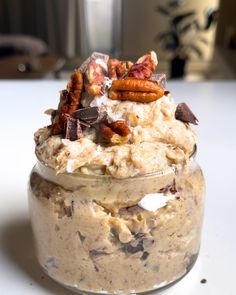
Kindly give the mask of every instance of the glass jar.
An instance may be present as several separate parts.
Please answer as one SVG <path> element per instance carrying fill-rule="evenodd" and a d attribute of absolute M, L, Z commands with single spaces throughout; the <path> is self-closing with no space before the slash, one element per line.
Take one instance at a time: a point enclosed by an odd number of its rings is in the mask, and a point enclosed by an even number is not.
<path fill-rule="evenodd" d="M 110 176 L 93 176 L 76 173 L 70 174 L 56 174 L 54 170 L 39 161 L 33 169 L 30 177 L 29 188 L 29 205 L 38 261 L 48 275 L 61 284 L 78 292 L 91 293 L 110 293 L 114 294 L 123 293 L 129 294 L 155 290 L 168 286 L 183 277 L 192 267 L 197 257 L 199 249 L 204 205 L 204 179 L 200 168 L 192 156 L 189 163 L 182 167 L 171 168 L 142 176 L 123 179 L 117 179 Z M 156 200 L 167 200 L 155 210 Z M 146 202 L 148 196 L 149 204 Z"/>

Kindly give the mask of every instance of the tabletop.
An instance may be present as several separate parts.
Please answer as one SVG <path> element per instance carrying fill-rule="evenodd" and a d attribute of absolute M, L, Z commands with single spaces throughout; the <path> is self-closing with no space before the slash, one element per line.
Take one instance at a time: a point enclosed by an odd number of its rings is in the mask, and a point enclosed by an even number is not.
<path fill-rule="evenodd" d="M 185 278 L 175 285 L 161 293 L 167 295 L 236 295 L 235 277 L 236 253 L 236 192 L 235 188 L 236 180 L 235 172 L 236 158 L 236 82 L 208 82 L 190 83 L 176 82 L 168 82 L 168 88 L 177 102 L 185 101 L 191 108 L 199 120 L 199 125 L 195 128 L 198 135 L 198 153 L 197 158 L 204 172 L 207 186 L 205 215 L 200 255 L 193 269 Z M 49 124 L 49 118 L 42 113 L 48 108 L 56 108 L 58 101 L 58 92 L 65 87 L 66 81 L 0 81 L 1 106 L 0 127 L 1 140 L 0 149 L 0 295 L 21 295 L 30 294 L 34 295 L 51 294 L 67 295 L 74 294 L 55 283 L 44 275 L 37 263 L 34 254 L 28 214 L 27 195 L 27 182 L 30 171 L 35 162 L 33 134 L 36 129 Z M 200 283 L 202 279 L 208 280 L 205 284 Z"/>

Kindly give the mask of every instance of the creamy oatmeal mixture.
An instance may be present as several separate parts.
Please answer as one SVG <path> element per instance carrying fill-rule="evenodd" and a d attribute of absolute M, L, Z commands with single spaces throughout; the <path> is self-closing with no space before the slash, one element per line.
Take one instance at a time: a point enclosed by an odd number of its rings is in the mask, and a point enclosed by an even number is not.
<path fill-rule="evenodd" d="M 182 103 L 177 106 L 163 84 L 163 75 L 154 75 L 157 64 L 155 52 L 149 52 L 134 63 L 110 59 L 105 55 L 95 53 L 73 74 L 65 90 L 61 92 L 58 109 L 46 111 L 51 115 L 52 125 L 40 129 L 35 133 L 36 153 L 39 161 L 33 170 L 30 178 L 29 201 L 32 223 L 39 262 L 50 276 L 66 286 L 78 291 L 118 293 L 123 292 L 141 292 L 155 289 L 168 284 L 183 276 L 190 269 L 198 254 L 203 211 L 204 181 L 200 168 L 191 156 L 196 143 L 196 136 L 188 123 L 196 124 L 197 120 L 186 104 Z"/>
<path fill-rule="evenodd" d="M 90 106 L 100 106 L 104 107 L 108 114 L 109 118 L 116 120 L 124 120 L 128 125 L 132 132 L 130 142 L 123 144 L 111 145 L 106 145 L 96 142 L 96 130 L 90 128 L 84 131 L 84 137 L 74 141 L 63 139 L 60 135 L 50 136 L 50 131 L 47 127 L 39 129 L 35 135 L 37 139 L 36 153 L 39 159 L 46 163 L 55 169 L 58 173 L 79 171 L 86 174 L 108 174 L 114 177 L 123 178 L 141 175 L 163 169 L 179 163 L 183 164 L 187 161 L 193 150 L 196 140 L 195 132 L 187 124 L 176 119 L 175 114 L 176 106 L 172 98 L 168 96 L 164 96 L 156 101 L 144 104 L 145 103 L 126 101 L 114 101 L 109 99 L 106 94 L 100 97 L 96 97 L 91 101 Z"/>

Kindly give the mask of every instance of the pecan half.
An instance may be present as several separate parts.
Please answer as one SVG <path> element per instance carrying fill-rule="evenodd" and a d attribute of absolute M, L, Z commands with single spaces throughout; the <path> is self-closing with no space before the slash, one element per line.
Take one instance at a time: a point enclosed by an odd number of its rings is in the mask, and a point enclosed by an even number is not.
<path fill-rule="evenodd" d="M 131 68 L 128 74 L 127 73 L 127 77 L 132 77 L 140 79 L 149 79 L 152 75 L 157 66 L 158 63 L 156 53 L 153 51 L 151 51 L 149 52 L 140 58 L 138 60 Z"/>
<path fill-rule="evenodd" d="M 164 95 L 164 90 L 161 88 L 160 88 L 158 93 L 148 92 L 138 92 L 124 91 L 120 91 L 110 90 L 109 93 L 109 98 L 113 100 L 128 100 L 138 102 L 146 103 L 154 101 L 160 98 Z"/>
<path fill-rule="evenodd" d="M 128 91 L 137 92 L 135 91 L 142 92 L 150 92 L 159 93 L 160 91 L 160 87 L 156 82 L 147 80 L 143 80 L 134 78 L 128 78 L 124 80 L 114 80 L 112 83 L 112 87 L 111 85 L 112 90 Z"/>
<path fill-rule="evenodd" d="M 109 124 L 107 124 L 103 123 L 99 125 L 99 129 L 102 136 L 105 139 L 109 142 L 113 144 L 123 144 L 129 141 L 130 138 L 132 134 L 131 130 L 129 128 L 124 121 L 120 120 L 119 120 Z"/>
<path fill-rule="evenodd" d="M 158 64 L 157 56 L 155 52 L 153 51 L 151 51 L 149 52 L 143 56 L 138 59 L 137 64 L 142 64 L 149 68 L 153 71 L 155 70 Z"/>

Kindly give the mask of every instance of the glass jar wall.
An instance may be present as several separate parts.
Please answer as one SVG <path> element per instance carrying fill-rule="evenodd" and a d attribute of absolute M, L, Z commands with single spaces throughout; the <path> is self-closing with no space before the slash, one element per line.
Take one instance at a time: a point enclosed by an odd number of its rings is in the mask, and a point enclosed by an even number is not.
<path fill-rule="evenodd" d="M 195 160 L 191 159 L 190 163 L 184 167 L 172 168 L 143 176 L 124 179 L 116 179 L 109 176 L 88 176 L 80 174 L 56 174 L 54 170 L 39 162 L 33 169 L 30 177 L 29 190 L 29 204 L 38 260 L 40 264 L 50 277 L 67 287 L 79 292 L 108 293 L 138 293 L 158 289 L 166 286 L 176 281 L 182 277 L 190 270 L 196 259 L 199 251 L 204 202 L 204 180 L 201 170 Z"/>

